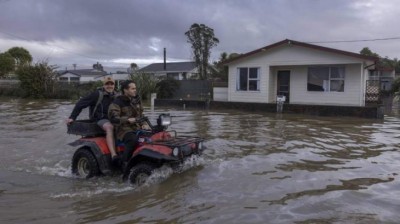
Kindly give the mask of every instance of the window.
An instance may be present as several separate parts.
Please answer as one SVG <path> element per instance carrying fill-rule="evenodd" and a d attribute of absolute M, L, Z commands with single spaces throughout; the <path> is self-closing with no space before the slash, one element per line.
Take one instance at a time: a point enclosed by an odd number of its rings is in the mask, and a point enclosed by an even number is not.
<path fill-rule="evenodd" d="M 81 79 L 78 77 L 70 77 L 70 81 L 78 81 Z"/>
<path fill-rule="evenodd" d="M 344 88 L 345 70 L 343 66 L 318 66 L 314 67 L 308 67 L 308 76 L 307 91 L 314 91 L 337 92 L 344 92 Z"/>
<path fill-rule="evenodd" d="M 238 68 L 237 83 L 237 90 L 244 91 L 259 91 L 260 89 L 260 83 L 259 68 L 250 68 L 244 67 L 246 68 Z"/>
<path fill-rule="evenodd" d="M 167 78 L 171 78 L 177 80 L 179 80 L 179 73 L 167 73 Z"/>

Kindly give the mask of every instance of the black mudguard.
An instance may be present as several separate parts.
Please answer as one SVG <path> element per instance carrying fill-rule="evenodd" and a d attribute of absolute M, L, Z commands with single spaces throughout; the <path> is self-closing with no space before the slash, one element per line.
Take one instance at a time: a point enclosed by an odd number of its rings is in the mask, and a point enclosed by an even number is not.
<path fill-rule="evenodd" d="M 75 147 L 81 146 L 78 148 L 84 147 L 88 148 L 92 153 L 94 155 L 99 166 L 99 168 L 102 174 L 108 174 L 112 172 L 110 168 L 111 166 L 111 160 L 110 156 L 106 155 L 103 154 L 98 146 L 93 142 L 81 140 L 77 140 L 68 144 Z"/>
<path fill-rule="evenodd" d="M 165 163 L 169 163 L 180 162 L 180 160 L 179 159 L 172 156 L 165 155 L 150 149 L 145 148 L 136 155 L 131 158 L 128 163 L 127 167 L 124 171 L 123 177 L 124 181 L 128 176 L 132 167 L 141 162 L 142 162 L 146 161 L 154 164 L 158 167 Z"/>

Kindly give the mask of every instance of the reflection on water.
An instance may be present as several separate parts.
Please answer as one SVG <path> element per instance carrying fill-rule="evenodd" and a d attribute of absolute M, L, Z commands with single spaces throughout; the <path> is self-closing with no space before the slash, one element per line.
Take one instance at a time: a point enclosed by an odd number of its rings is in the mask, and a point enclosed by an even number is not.
<path fill-rule="evenodd" d="M 395 223 L 399 220 L 400 200 L 398 196 L 400 192 L 399 172 L 400 118 L 388 115 L 383 121 L 352 118 L 316 117 L 287 114 L 247 113 L 236 111 L 199 111 L 156 108 L 152 113 L 149 108 L 145 113 L 154 120 L 159 113 L 167 111 L 173 115 L 173 123 L 170 128 L 181 134 L 206 137 L 206 149 L 202 157 L 196 157 L 186 162 L 182 170 L 176 173 L 166 166 L 157 170 L 146 185 L 140 188 L 123 183 L 119 176 L 101 177 L 85 180 L 77 179 L 70 174 L 70 161 L 75 148 L 66 145 L 79 137 L 66 134 L 65 120 L 74 105 L 68 101 L 48 101 L 0 99 L 0 150 L 3 158 L 0 162 L 0 223 L 44 223 L 67 222 L 90 223 L 94 222 L 107 223 L 130 222 L 139 223 L 316 223 Z"/>

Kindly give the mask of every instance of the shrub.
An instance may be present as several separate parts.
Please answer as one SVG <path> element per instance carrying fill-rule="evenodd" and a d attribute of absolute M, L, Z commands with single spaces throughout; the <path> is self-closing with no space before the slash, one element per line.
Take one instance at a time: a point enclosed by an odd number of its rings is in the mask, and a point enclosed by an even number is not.
<path fill-rule="evenodd" d="M 19 67 L 16 72 L 17 76 L 20 81 L 20 86 L 24 93 L 24 97 L 43 98 L 50 98 L 54 94 L 55 86 L 55 77 L 54 66 L 47 65 L 47 62 L 39 62 L 34 65 L 29 64 L 25 64 Z"/>
<path fill-rule="evenodd" d="M 172 78 L 166 78 L 157 83 L 157 87 L 158 89 L 157 94 L 157 98 L 164 99 L 172 98 L 175 92 L 175 90 L 179 88 L 180 86 L 180 85 L 179 81 Z"/>

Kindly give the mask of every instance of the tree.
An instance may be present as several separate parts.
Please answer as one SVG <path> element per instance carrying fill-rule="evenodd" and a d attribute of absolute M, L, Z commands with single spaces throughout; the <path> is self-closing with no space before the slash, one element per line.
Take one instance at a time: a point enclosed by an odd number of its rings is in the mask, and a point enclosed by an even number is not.
<path fill-rule="evenodd" d="M 378 66 L 388 68 L 386 67 L 395 69 L 396 74 L 397 73 L 400 72 L 400 62 L 397 58 L 391 59 L 386 56 L 385 58 L 378 56 L 380 55 L 376 53 L 371 51 L 368 47 L 364 47 L 360 52 L 360 54 L 368 56 L 372 56 L 377 57 L 379 58 L 378 65 Z"/>
<path fill-rule="evenodd" d="M 224 52 L 220 54 L 220 56 L 219 61 L 217 61 L 213 63 L 215 68 L 214 72 L 212 73 L 212 77 L 216 79 L 218 79 L 222 81 L 228 81 L 228 67 L 225 65 L 224 64 L 225 61 L 232 59 L 240 55 L 241 54 L 236 53 L 232 53 L 228 55 L 228 53 Z"/>
<path fill-rule="evenodd" d="M 360 54 L 367 56 L 380 57 L 377 53 L 372 52 L 368 47 L 364 47 L 360 52 Z"/>
<path fill-rule="evenodd" d="M 151 98 L 149 97 L 151 93 L 155 93 L 157 92 L 157 88 L 156 86 L 158 81 L 154 76 L 153 74 L 149 74 L 141 72 L 135 72 L 135 73 L 131 75 L 131 80 L 132 80 L 136 83 L 137 87 L 138 95 L 144 100 Z"/>
<path fill-rule="evenodd" d="M 15 59 L 15 63 L 17 66 L 21 66 L 25 64 L 31 63 L 32 61 L 32 57 L 28 50 L 22 47 L 12 47 L 14 48 L 10 48 L 7 52 Z"/>
<path fill-rule="evenodd" d="M 219 43 L 219 40 L 215 37 L 213 29 L 203 24 L 193 23 L 189 29 L 185 34 L 187 37 L 187 42 L 191 44 L 191 47 L 193 51 L 193 58 L 195 62 L 198 69 L 199 74 L 199 78 L 205 80 L 209 78 L 207 73 L 209 64 L 208 63 L 209 58 L 211 49 Z"/>
<path fill-rule="evenodd" d="M 180 87 L 180 83 L 179 81 L 172 78 L 166 78 L 157 83 L 157 97 L 161 99 L 167 99 L 172 98 L 176 90 Z"/>
<path fill-rule="evenodd" d="M 50 97 L 54 93 L 55 79 L 56 72 L 54 71 L 55 67 L 50 65 L 45 61 L 41 62 L 37 62 L 35 65 L 25 64 L 21 66 L 17 69 L 16 73 L 20 82 L 21 89 L 23 89 L 28 96 L 36 98 L 46 98 Z"/>
<path fill-rule="evenodd" d="M 131 63 L 130 66 L 130 67 L 134 72 L 138 67 L 139 66 L 135 63 Z"/>
<path fill-rule="evenodd" d="M 0 78 L 5 76 L 7 75 L 14 70 L 15 66 L 15 61 L 13 57 L 12 57 L 10 53 L 6 52 L 4 53 L 0 53 Z"/>

